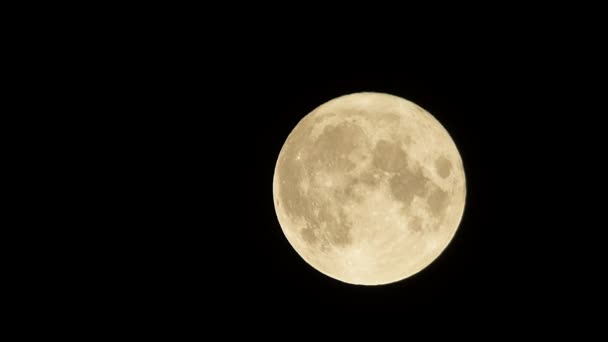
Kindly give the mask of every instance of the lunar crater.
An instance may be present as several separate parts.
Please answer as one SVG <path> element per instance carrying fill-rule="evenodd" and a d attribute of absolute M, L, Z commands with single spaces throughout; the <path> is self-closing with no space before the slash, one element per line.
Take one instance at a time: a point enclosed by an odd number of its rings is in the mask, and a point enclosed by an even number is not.
<path fill-rule="evenodd" d="M 435 166 L 437 170 L 437 172 L 441 178 L 445 178 L 449 176 L 451 172 L 452 166 L 450 161 L 444 156 L 442 156 L 435 160 Z"/>

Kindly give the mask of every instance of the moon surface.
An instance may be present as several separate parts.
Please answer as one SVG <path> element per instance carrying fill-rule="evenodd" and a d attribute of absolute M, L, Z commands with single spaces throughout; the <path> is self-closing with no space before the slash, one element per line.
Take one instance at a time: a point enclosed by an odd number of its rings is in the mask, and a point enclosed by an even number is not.
<path fill-rule="evenodd" d="M 280 152 L 275 168 L 273 183 L 273 194 L 276 213 L 283 232 L 291 245 L 305 261 L 323 274 L 347 283 L 365 285 L 387 284 L 412 276 L 432 263 L 449 244 L 459 225 L 464 211 L 466 192 L 465 176 L 461 158 L 455 144 L 446 130 L 431 114 L 410 101 L 389 94 L 365 92 L 341 96 L 319 106 L 301 120 L 289 135 Z"/>

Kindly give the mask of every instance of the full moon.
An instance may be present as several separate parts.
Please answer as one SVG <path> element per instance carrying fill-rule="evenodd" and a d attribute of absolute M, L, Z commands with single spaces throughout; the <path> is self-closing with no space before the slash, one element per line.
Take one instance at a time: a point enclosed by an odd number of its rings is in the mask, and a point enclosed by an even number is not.
<path fill-rule="evenodd" d="M 341 96 L 319 106 L 301 120 L 288 136 L 278 156 L 273 179 L 274 206 L 282 231 L 291 245 L 306 262 L 325 275 L 350 284 L 377 285 L 395 282 L 412 276 L 431 264 L 443 251 L 454 237 L 464 211 L 466 192 L 465 176 L 462 161 L 455 143 L 441 124 L 429 113 L 410 101 L 389 94 L 365 92 Z"/>

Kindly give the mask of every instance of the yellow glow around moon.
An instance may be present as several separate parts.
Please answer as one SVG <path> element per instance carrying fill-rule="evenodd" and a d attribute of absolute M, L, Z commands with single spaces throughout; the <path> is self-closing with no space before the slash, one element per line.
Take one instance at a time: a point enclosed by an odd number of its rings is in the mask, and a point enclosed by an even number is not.
<path fill-rule="evenodd" d="M 461 220 L 464 209 L 466 193 L 465 177 L 461 158 L 453 141 L 447 132 L 433 116 L 412 102 L 395 96 L 379 93 L 356 93 L 334 99 L 320 106 L 303 118 L 292 131 L 281 149 L 275 169 L 273 187 L 275 210 L 285 236 L 300 256 L 317 270 L 333 278 L 352 284 L 375 285 L 395 282 L 419 272 L 435 260 L 451 241 Z"/>

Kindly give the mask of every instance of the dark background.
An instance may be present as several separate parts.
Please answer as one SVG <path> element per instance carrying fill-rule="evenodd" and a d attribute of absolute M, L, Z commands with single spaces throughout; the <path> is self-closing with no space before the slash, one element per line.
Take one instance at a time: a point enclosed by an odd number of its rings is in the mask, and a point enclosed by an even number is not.
<path fill-rule="evenodd" d="M 221 64 L 210 67 L 209 73 L 182 74 L 174 80 L 197 79 L 193 83 L 162 85 L 171 95 L 154 93 L 154 116 L 142 115 L 143 131 L 152 117 L 156 121 L 145 134 L 142 147 L 132 158 L 147 150 L 151 169 L 143 170 L 144 190 L 151 205 L 142 209 L 148 223 L 141 230 L 137 262 L 132 269 L 146 280 L 133 293 L 154 299 L 145 305 L 175 308 L 182 313 L 199 310 L 246 317 L 261 315 L 295 319 L 312 311 L 316 317 L 369 317 L 372 321 L 385 315 L 420 318 L 438 311 L 457 320 L 465 309 L 475 315 L 493 315 L 514 309 L 522 316 L 533 315 L 534 309 L 545 311 L 553 305 L 545 286 L 553 281 L 560 258 L 550 252 L 560 228 L 545 219 L 556 209 L 545 205 L 552 195 L 551 174 L 555 145 L 548 132 L 562 118 L 550 110 L 537 84 L 542 76 L 531 75 L 518 66 L 503 64 L 483 66 L 471 63 L 403 61 L 321 63 L 281 61 L 246 65 Z M 369 287 L 348 285 L 322 275 L 302 260 L 284 237 L 273 210 L 272 181 L 276 159 L 286 137 L 301 118 L 317 106 L 337 96 L 360 91 L 386 92 L 411 100 L 431 112 L 450 133 L 461 153 L 467 178 L 467 201 L 462 223 L 451 244 L 435 262 L 415 276 L 391 285 Z"/>
<path fill-rule="evenodd" d="M 177 334 L 252 336 L 249 325 L 274 338 L 293 339 L 306 332 L 322 338 L 325 329 L 338 330 L 342 336 L 366 330 L 391 333 L 406 339 L 418 332 L 426 338 L 453 332 L 491 332 L 491 337 L 531 330 L 560 333 L 580 320 L 590 326 L 605 307 L 605 249 L 604 234 L 605 56 L 604 11 L 564 4 L 487 5 L 437 4 L 427 11 L 370 4 L 345 8 L 280 7 L 226 3 L 227 8 L 170 8 L 153 4 L 100 8 L 31 7 L 10 25 L 7 70 L 17 76 L 7 82 L 6 97 L 13 102 L 19 126 L 5 125 L 6 132 L 15 134 L 5 149 L 20 158 L 5 162 L 25 179 L 6 177 L 6 184 L 15 185 L 20 196 L 6 197 L 21 210 L 4 209 L 17 217 L 22 243 L 6 238 L 6 244 L 18 250 L 7 258 L 8 265 L 19 269 L 18 276 L 6 275 L 9 283 L 14 280 L 26 293 L 6 292 L 27 316 L 39 316 L 50 328 L 108 334 L 118 327 L 139 334 L 167 331 L 174 340 Z M 372 287 L 348 285 L 322 275 L 303 261 L 285 239 L 273 210 L 272 175 L 281 146 L 298 121 L 317 106 L 333 98 L 358 91 L 386 92 L 413 101 L 433 114 L 449 132 L 462 155 L 467 181 L 467 202 L 459 230 L 443 254 L 421 273 L 394 284 Z M 49 331 L 24 319 L 27 331 Z"/>
<path fill-rule="evenodd" d="M 105 185 L 116 190 L 112 206 L 121 216 L 112 227 L 113 268 L 108 266 L 111 276 L 105 294 L 129 315 L 168 319 L 187 324 L 199 321 L 246 322 L 260 318 L 272 322 L 278 319 L 327 325 L 360 320 L 372 328 L 388 324 L 387 319 L 415 322 L 432 320 L 505 325 L 538 324 L 537 317 L 561 317 L 565 306 L 584 301 L 578 286 L 587 282 L 588 272 L 573 260 L 580 256 L 582 216 L 570 216 L 580 198 L 569 194 L 581 186 L 572 170 L 584 158 L 573 142 L 588 144 L 576 118 L 587 102 L 578 96 L 592 97 L 594 93 L 581 90 L 581 78 L 590 73 L 584 61 L 565 58 L 563 33 L 548 37 L 539 33 L 514 35 L 508 30 L 473 38 L 444 31 L 430 39 L 379 41 L 374 36 L 338 35 L 311 41 L 292 36 L 267 39 L 264 32 L 243 32 L 220 38 L 152 35 L 151 40 L 127 39 L 122 50 L 130 53 L 103 55 L 98 71 L 108 85 L 99 100 L 110 114 L 102 119 L 112 128 L 106 137 L 115 149 Z M 433 114 L 448 131 L 461 152 L 467 181 L 467 202 L 459 230 L 443 254 L 421 273 L 394 284 L 372 287 L 347 285 L 321 274 L 302 260 L 284 237 L 274 211 L 272 193 L 273 171 L 281 146 L 298 121 L 317 106 L 333 98 L 358 91 L 386 92 L 413 101 Z"/>

